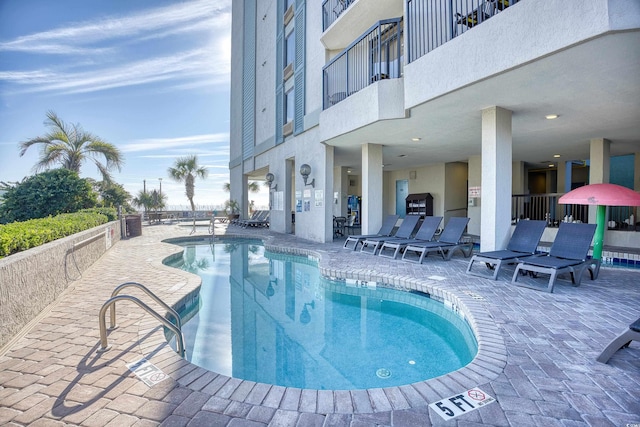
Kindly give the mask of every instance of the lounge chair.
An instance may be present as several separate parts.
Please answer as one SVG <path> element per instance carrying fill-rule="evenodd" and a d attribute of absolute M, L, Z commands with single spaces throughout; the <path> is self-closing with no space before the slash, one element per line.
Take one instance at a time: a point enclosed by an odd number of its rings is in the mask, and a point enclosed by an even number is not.
<path fill-rule="evenodd" d="M 349 235 L 345 241 L 343 247 L 345 248 L 349 248 L 349 242 L 355 242 L 352 250 L 356 250 L 358 245 L 364 240 L 370 238 L 392 235 L 391 234 L 399 217 L 398 215 L 388 215 L 385 219 L 380 229 L 377 234 L 365 235 Z"/>
<path fill-rule="evenodd" d="M 503 262 L 512 263 L 516 262 L 524 258 L 535 254 L 541 237 L 546 226 L 546 222 L 541 220 L 524 220 L 518 222 L 515 229 L 505 250 L 481 252 L 472 257 L 467 268 L 466 273 L 477 276 L 484 277 L 489 277 L 496 280 Z M 481 262 L 485 263 L 488 269 L 492 270 L 492 274 L 487 274 L 472 270 L 473 262 Z"/>
<path fill-rule="evenodd" d="M 380 247 L 384 242 L 386 240 L 396 238 L 407 239 L 411 237 L 421 216 L 418 215 L 407 215 L 398 229 L 393 236 L 384 236 L 364 239 L 361 247 L 360 252 L 369 253 L 375 255 Z M 372 248 L 371 252 L 367 251 L 366 248 Z"/>
<path fill-rule="evenodd" d="M 258 219 L 259 216 L 262 215 L 263 210 L 258 210 L 254 211 L 249 219 L 239 218 L 231 220 L 231 224 L 233 225 L 237 225 L 242 226 L 245 221 Z"/>
<path fill-rule="evenodd" d="M 400 251 L 404 250 L 408 244 L 432 241 L 435 234 L 443 218 L 439 216 L 426 216 L 413 239 L 395 239 L 385 240 L 379 250 L 378 255 L 382 257 L 387 257 L 396 259 Z M 384 250 L 392 250 L 394 251 L 392 255 L 385 254 Z"/>
<path fill-rule="evenodd" d="M 407 245 L 403 254 L 402 260 L 413 262 L 422 263 L 424 258 L 431 252 L 436 252 L 440 253 L 444 260 L 450 260 L 453 254 L 457 250 L 461 250 L 466 258 L 471 255 L 473 248 L 473 242 L 461 242 L 462 235 L 469 221 L 469 218 L 463 217 L 451 217 L 437 241 L 418 243 L 412 243 Z M 407 256 L 414 253 L 417 257 L 415 260 Z"/>
<path fill-rule="evenodd" d="M 634 322 L 609 344 L 597 358 L 596 361 L 603 363 L 607 363 L 610 358 L 619 350 L 629 346 L 632 340 L 640 341 L 640 318 Z"/>
<path fill-rule="evenodd" d="M 596 224 L 574 223 L 561 223 L 560 227 L 548 254 L 544 256 L 533 256 L 519 262 L 515 270 L 512 280 L 513 284 L 538 290 L 545 289 L 538 286 L 521 283 L 517 283 L 518 277 L 521 271 L 528 271 L 534 273 L 544 273 L 550 275 L 547 292 L 553 292 L 557 275 L 568 272 L 575 287 L 580 285 L 582 275 L 585 270 L 589 270 L 592 281 L 598 275 L 600 260 L 587 259 L 587 255 L 596 228 Z"/>
<path fill-rule="evenodd" d="M 267 226 L 269 225 L 269 221 L 270 211 L 266 210 L 260 212 L 262 213 L 255 219 L 244 220 L 241 225 L 245 228 L 250 227 L 248 226 L 255 227 L 260 227 Z"/>

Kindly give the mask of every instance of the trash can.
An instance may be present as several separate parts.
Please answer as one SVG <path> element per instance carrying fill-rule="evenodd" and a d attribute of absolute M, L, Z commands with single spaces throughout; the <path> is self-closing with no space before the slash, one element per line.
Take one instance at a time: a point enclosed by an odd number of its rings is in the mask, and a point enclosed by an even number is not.
<path fill-rule="evenodd" d="M 142 232 L 142 224 L 141 215 L 126 215 L 125 219 L 126 223 L 126 231 L 127 229 L 126 236 L 131 237 L 141 236 Z"/>

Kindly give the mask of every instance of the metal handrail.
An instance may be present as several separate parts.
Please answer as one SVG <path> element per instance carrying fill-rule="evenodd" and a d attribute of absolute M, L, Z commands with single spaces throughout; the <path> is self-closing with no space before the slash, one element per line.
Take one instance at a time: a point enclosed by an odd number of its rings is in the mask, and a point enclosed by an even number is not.
<path fill-rule="evenodd" d="M 115 304 L 118 301 L 130 301 L 135 303 L 146 311 L 158 320 L 175 334 L 176 338 L 176 350 L 181 357 L 185 357 L 184 337 L 182 333 L 180 316 L 175 310 L 168 306 L 154 294 L 141 284 L 134 282 L 127 282 L 117 287 L 113 292 L 111 298 L 104 303 L 99 312 L 99 326 L 101 347 L 97 350 L 99 353 L 108 351 L 110 347 L 108 344 L 106 322 L 105 318 L 107 309 L 111 308 L 111 321 L 110 330 L 116 329 Z M 166 318 L 162 316 L 149 306 L 137 298 L 130 295 L 116 295 L 123 289 L 131 286 L 143 290 L 157 302 L 169 311 L 175 317 L 176 321 L 175 325 Z"/>
<path fill-rule="evenodd" d="M 128 287 L 134 287 L 143 291 L 149 296 L 157 303 L 159 304 L 171 314 L 175 318 L 177 328 L 180 330 L 182 329 L 181 319 L 178 313 L 172 308 L 165 303 L 156 295 L 145 286 L 137 282 L 125 282 L 114 289 L 111 295 L 111 297 L 117 296 L 120 292 L 122 290 Z M 117 329 L 116 319 L 116 315 L 115 304 L 111 307 L 110 314 L 110 330 Z"/>

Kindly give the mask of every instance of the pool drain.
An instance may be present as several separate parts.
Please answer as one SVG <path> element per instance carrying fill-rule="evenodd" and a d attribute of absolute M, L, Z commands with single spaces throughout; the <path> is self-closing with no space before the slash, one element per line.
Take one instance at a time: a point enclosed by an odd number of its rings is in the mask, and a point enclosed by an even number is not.
<path fill-rule="evenodd" d="M 391 371 L 385 368 L 381 368 L 376 371 L 376 374 L 379 378 L 384 379 L 389 378 L 391 375 Z"/>

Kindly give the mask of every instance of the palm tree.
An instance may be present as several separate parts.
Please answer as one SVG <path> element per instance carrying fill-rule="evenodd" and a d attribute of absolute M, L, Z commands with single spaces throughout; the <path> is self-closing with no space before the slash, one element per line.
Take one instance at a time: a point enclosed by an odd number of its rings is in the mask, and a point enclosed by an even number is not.
<path fill-rule="evenodd" d="M 195 205 L 193 201 L 194 193 L 194 186 L 195 178 L 199 177 L 203 179 L 207 177 L 208 173 L 207 169 L 198 165 L 197 156 L 193 155 L 177 159 L 173 167 L 168 168 L 168 172 L 169 176 L 176 181 L 185 183 L 186 194 L 191 206 L 193 215 L 193 227 L 191 233 L 195 233 L 195 226 L 196 222 L 195 213 Z"/>
<path fill-rule="evenodd" d="M 47 169 L 56 164 L 60 164 L 62 167 L 79 173 L 81 166 L 86 160 L 91 159 L 96 165 L 103 177 L 104 181 L 111 182 L 110 170 L 116 169 L 120 171 L 124 161 L 121 153 L 114 145 L 103 140 L 94 134 L 87 132 L 78 124 L 67 124 L 59 118 L 55 112 L 48 110 L 45 125 L 51 129 L 47 134 L 19 143 L 20 156 L 23 156 L 32 145 L 41 145 L 40 159 L 34 167 L 35 173 Z M 98 158 L 103 157 L 106 163 L 102 163 Z"/>

